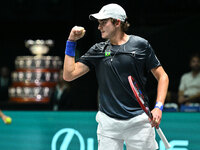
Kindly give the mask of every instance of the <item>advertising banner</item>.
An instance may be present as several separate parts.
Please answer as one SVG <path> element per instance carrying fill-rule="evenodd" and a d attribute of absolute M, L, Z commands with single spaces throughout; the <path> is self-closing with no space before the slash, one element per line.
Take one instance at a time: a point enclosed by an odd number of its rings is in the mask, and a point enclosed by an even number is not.
<path fill-rule="evenodd" d="M 96 112 L 69 112 L 61 111 L 63 112 L 43 111 L 4 111 L 5 114 L 12 117 L 12 123 L 9 125 L 4 124 L 2 120 L 0 123 L 0 150 L 97 150 L 97 138 L 96 134 L 97 124 L 95 120 Z M 171 145 L 171 150 L 200 150 L 200 113 L 163 113 L 161 127 L 164 133 L 169 141 Z M 159 145 L 159 150 L 165 150 L 164 144 L 163 144 L 158 135 L 157 135 L 156 139 Z"/>

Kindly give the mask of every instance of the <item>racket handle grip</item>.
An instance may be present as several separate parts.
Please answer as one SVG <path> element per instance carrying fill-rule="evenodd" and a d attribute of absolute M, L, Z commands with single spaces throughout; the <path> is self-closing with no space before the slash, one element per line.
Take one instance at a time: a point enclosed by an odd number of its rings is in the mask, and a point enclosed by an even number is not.
<path fill-rule="evenodd" d="M 159 136 L 163 142 L 165 146 L 166 149 L 169 149 L 171 147 L 169 143 L 168 142 L 168 141 L 165 136 L 160 127 L 157 129 L 156 130 Z"/>

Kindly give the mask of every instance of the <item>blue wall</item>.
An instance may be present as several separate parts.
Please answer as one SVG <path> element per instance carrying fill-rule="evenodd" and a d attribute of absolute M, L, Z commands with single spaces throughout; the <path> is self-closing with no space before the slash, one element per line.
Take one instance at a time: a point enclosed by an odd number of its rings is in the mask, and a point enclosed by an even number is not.
<path fill-rule="evenodd" d="M 69 150 L 97 150 L 97 145 L 96 130 L 97 124 L 95 120 L 96 112 L 61 112 L 39 111 L 4 111 L 6 115 L 12 116 L 12 124 L 6 126 L 1 120 L 0 125 L 0 149 L 3 150 Z M 200 130 L 199 126 L 200 122 L 200 113 L 163 113 L 161 127 L 166 136 L 172 145 L 175 145 L 169 150 L 200 150 Z M 157 140 L 161 150 L 165 150 L 163 145 L 158 136 L 157 135 Z"/>

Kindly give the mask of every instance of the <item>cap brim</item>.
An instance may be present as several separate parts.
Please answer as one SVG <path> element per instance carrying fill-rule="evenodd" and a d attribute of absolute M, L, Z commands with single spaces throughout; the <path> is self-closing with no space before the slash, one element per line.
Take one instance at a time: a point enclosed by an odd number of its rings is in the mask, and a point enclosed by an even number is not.
<path fill-rule="evenodd" d="M 92 20 L 99 20 L 111 18 L 109 17 L 99 13 L 95 13 L 97 14 L 93 14 L 89 15 L 89 19 Z"/>

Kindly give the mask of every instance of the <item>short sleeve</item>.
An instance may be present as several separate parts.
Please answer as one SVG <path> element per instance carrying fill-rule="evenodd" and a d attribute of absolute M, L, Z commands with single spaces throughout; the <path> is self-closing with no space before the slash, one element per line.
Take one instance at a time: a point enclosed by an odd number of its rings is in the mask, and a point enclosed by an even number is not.
<path fill-rule="evenodd" d="M 185 89 L 185 85 L 184 80 L 185 82 L 184 78 L 184 74 L 181 78 L 179 86 L 179 91 L 184 91 Z"/>
<path fill-rule="evenodd" d="M 161 64 L 154 52 L 154 51 L 149 43 L 147 41 L 146 52 L 146 66 L 148 71 L 159 66 L 161 66 Z"/>
<path fill-rule="evenodd" d="M 100 58 L 104 57 L 104 53 L 103 52 L 107 44 L 106 42 L 100 42 L 102 43 L 98 43 L 92 46 L 84 55 L 79 58 L 78 62 L 80 62 L 86 65 L 91 69 L 93 69 L 97 63 Z"/>
<path fill-rule="evenodd" d="M 78 61 L 79 62 L 83 63 L 84 64 L 89 67 L 90 70 L 94 68 L 94 66 L 89 62 L 91 61 L 87 61 L 89 60 L 79 58 Z"/>
<path fill-rule="evenodd" d="M 94 52 L 95 46 L 94 44 L 85 54 L 80 57 L 77 61 L 82 63 L 88 66 L 90 70 L 94 68 L 94 64 L 92 62 L 92 58 L 91 60 L 90 55 L 91 57 L 93 50 Z"/>

